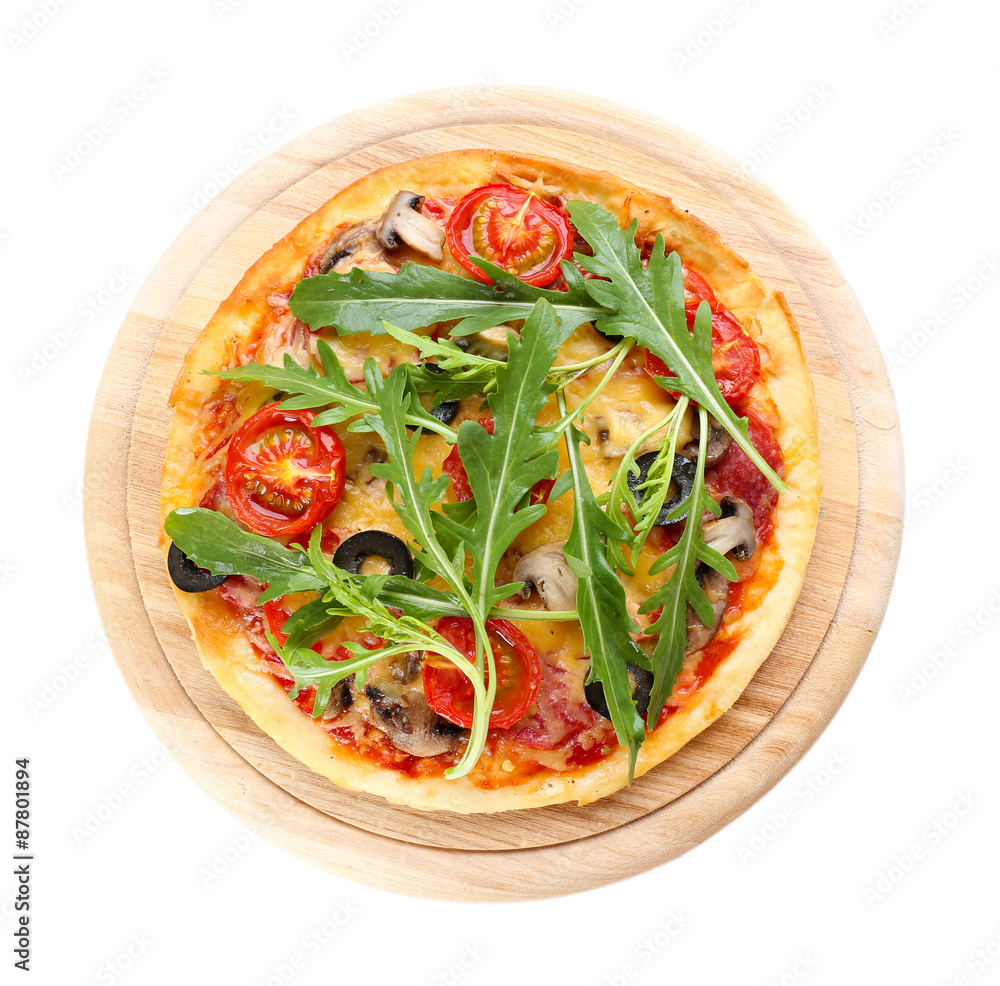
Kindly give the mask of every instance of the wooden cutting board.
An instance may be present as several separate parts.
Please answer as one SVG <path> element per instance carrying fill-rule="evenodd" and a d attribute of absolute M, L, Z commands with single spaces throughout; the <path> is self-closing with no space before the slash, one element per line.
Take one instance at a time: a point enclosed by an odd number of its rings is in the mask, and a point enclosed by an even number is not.
<path fill-rule="evenodd" d="M 828 723 L 861 669 L 883 615 L 898 558 L 903 503 L 901 446 L 896 411 L 881 356 L 853 293 L 820 242 L 783 203 L 718 150 L 656 119 L 591 97 L 551 90 L 482 86 L 438 91 L 394 100 L 340 118 L 293 141 L 226 188 L 179 236 L 144 284 L 120 331 L 103 376 L 92 419 L 85 489 L 88 549 L 95 590 L 109 640 L 133 695 L 162 741 L 196 781 L 237 817 L 275 843 L 329 870 L 378 887 L 422 896 L 466 900 L 517 900 L 559 895 L 612 882 L 660 864 L 692 848 L 752 805 L 795 763 Z M 673 757 L 626 790 L 587 807 L 568 805 L 488 816 L 420 812 L 391 805 L 376 797 L 341 791 L 288 756 L 257 728 L 202 667 L 163 570 L 159 536 L 159 483 L 169 419 L 167 397 L 185 352 L 248 267 L 278 239 L 345 185 L 380 166 L 441 150 L 494 146 L 603 169 L 672 199 L 706 221 L 774 287 L 784 291 L 799 325 L 814 381 L 820 415 L 823 491 L 817 540 L 802 596 L 778 646 L 733 709 Z"/>

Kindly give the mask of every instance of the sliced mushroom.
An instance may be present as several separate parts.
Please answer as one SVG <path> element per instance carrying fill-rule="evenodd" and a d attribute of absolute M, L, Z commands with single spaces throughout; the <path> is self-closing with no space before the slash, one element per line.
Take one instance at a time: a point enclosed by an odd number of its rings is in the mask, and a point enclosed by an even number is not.
<path fill-rule="evenodd" d="M 696 576 L 712 607 L 712 624 L 706 627 L 691 607 L 687 607 L 687 620 L 688 642 L 684 653 L 688 655 L 703 648 L 713 639 L 721 624 L 728 600 L 729 582 L 724 576 L 708 566 L 701 564 L 698 569 Z"/>
<path fill-rule="evenodd" d="M 727 451 L 732 441 L 731 435 L 725 430 L 713 416 L 709 415 L 709 437 L 707 446 L 705 464 L 707 468 L 716 464 Z M 692 433 L 692 440 L 685 445 L 681 451 L 684 456 L 693 461 L 697 460 L 699 449 L 700 426 L 699 424 L 700 416 L 695 416 Z"/>
<path fill-rule="evenodd" d="M 756 550 L 756 542 L 752 510 L 744 501 L 734 497 L 724 497 L 721 502 L 722 516 L 703 525 L 703 534 L 707 544 L 723 555 L 731 553 L 739 561 L 747 561 Z M 706 646 L 712 639 L 720 626 L 728 600 L 729 582 L 725 577 L 709 566 L 701 564 L 697 571 L 697 578 L 712 606 L 713 617 L 711 625 L 706 627 L 689 605 L 687 612 L 688 644 L 685 653 L 690 654 Z"/>
<path fill-rule="evenodd" d="M 603 413 L 594 413 L 593 422 L 598 446 L 604 458 L 620 458 L 631 448 L 639 437 L 648 428 L 648 423 L 625 403 L 618 403 L 617 406 L 606 406 Z"/>
<path fill-rule="evenodd" d="M 391 744 L 401 751 L 419 757 L 435 756 L 453 749 L 466 732 L 463 728 L 446 720 L 431 709 L 421 688 L 420 677 L 422 654 L 410 653 L 396 658 L 379 674 L 374 665 L 370 672 L 365 694 L 370 704 L 374 724 L 384 732 Z"/>
<path fill-rule="evenodd" d="M 731 552 L 738 561 L 747 561 L 756 551 L 756 542 L 753 512 L 747 503 L 735 497 L 724 497 L 721 502 L 722 516 L 705 524 L 703 528 L 703 534 L 707 543 L 721 554 L 725 555 Z"/>
<path fill-rule="evenodd" d="M 521 593 L 524 599 L 530 598 L 532 590 L 537 590 L 546 609 L 552 611 L 575 610 L 577 600 L 577 578 L 570 568 L 563 552 L 564 542 L 553 542 L 530 551 L 519 560 L 513 571 L 512 581 L 525 583 Z"/>
<path fill-rule="evenodd" d="M 356 486 L 367 486 L 380 480 L 373 473 L 370 468 L 372 464 L 388 462 L 388 457 L 386 452 L 383 448 L 374 446 L 369 448 L 358 467 L 346 475 Z"/>
<path fill-rule="evenodd" d="M 338 547 L 333 557 L 333 563 L 338 567 L 353 574 L 363 574 L 362 567 L 372 557 L 383 558 L 389 567 L 389 574 L 412 578 L 414 569 L 412 557 L 404 542 L 390 533 L 378 530 L 368 530 L 351 536 Z"/>
<path fill-rule="evenodd" d="M 445 232 L 436 222 L 420 213 L 419 209 L 424 200 L 424 196 L 403 190 L 394 196 L 380 218 L 377 232 L 378 240 L 386 249 L 393 250 L 397 249 L 401 240 L 414 249 L 425 254 L 435 261 L 442 261 Z"/>
<path fill-rule="evenodd" d="M 632 663 L 627 663 L 627 669 L 632 689 L 632 697 L 636 705 L 636 710 L 640 717 L 645 717 L 648 709 L 653 681 L 653 676 L 651 672 Z M 595 680 L 585 686 L 585 697 L 588 704 L 598 714 L 607 719 L 611 718 L 602 682 Z"/>
<path fill-rule="evenodd" d="M 687 515 L 687 510 L 668 521 L 669 516 L 690 494 L 693 488 L 696 465 L 681 455 L 675 454 L 668 496 L 657 518 L 656 524 L 662 525 L 684 519 Z M 638 476 L 629 475 L 627 479 L 628 485 L 639 504 L 643 503 L 644 491 L 640 488 L 647 480 L 650 469 L 660 453 L 650 452 L 638 457 L 636 461 L 640 471 Z"/>
<path fill-rule="evenodd" d="M 226 581 L 229 575 L 214 575 L 208 571 L 197 566 L 175 543 L 171 543 L 167 560 L 168 573 L 175 586 L 182 591 L 188 593 L 198 593 L 216 588 Z"/>
<path fill-rule="evenodd" d="M 506 362 L 509 354 L 508 333 L 512 333 L 516 338 L 520 338 L 519 332 L 508 325 L 497 325 L 469 335 L 456 338 L 452 340 L 465 351 L 480 357 L 497 361 Z"/>
<path fill-rule="evenodd" d="M 353 704 L 353 694 L 351 684 L 354 679 L 354 675 L 342 680 L 332 689 L 329 701 L 320 716 L 323 721 L 330 721 L 338 718 Z"/>
<path fill-rule="evenodd" d="M 349 227 L 338 234 L 329 244 L 319 262 L 318 274 L 325 274 L 331 272 L 344 273 L 353 266 L 364 264 L 369 267 L 385 262 L 385 258 L 383 246 L 378 237 L 378 220 L 370 219 Z"/>

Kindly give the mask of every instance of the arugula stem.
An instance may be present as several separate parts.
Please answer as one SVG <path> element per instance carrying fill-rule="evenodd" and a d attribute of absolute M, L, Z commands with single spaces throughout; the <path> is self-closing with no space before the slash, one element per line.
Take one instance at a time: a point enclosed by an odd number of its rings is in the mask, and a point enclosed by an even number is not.
<path fill-rule="evenodd" d="M 576 418 L 581 417 L 583 413 L 607 386 L 631 348 L 635 345 L 635 340 L 630 338 L 622 340 L 622 347 L 614 359 L 611 366 L 606 372 L 597 387 L 578 405 L 566 412 L 565 407 L 564 393 L 562 389 L 556 394 L 563 415 L 556 423 L 544 427 L 539 430 L 550 434 L 552 444 L 557 443 Z"/>
<path fill-rule="evenodd" d="M 641 434 L 633 443 L 623 457 L 623 465 L 634 457 L 639 448 L 651 437 L 658 432 L 669 427 L 677 412 L 676 404 L 665 417 Z M 604 507 L 614 499 L 613 489 L 597 496 L 597 502 Z M 616 472 L 616 481 L 618 475 Z"/>
<path fill-rule="evenodd" d="M 494 608 L 490 611 L 489 618 L 494 619 L 503 619 L 511 621 L 534 622 L 558 622 L 579 620 L 579 614 L 577 610 L 556 611 L 509 609 Z"/>
<path fill-rule="evenodd" d="M 617 355 L 617 351 L 623 348 L 627 351 L 634 344 L 634 340 L 622 339 L 611 348 L 604 353 L 588 360 L 571 364 L 561 364 L 553 366 L 550 378 L 562 374 L 577 374 L 602 364 L 613 358 Z"/>
<path fill-rule="evenodd" d="M 673 409 L 674 419 L 659 448 L 657 458 L 652 468 L 648 471 L 646 481 L 639 488 L 643 490 L 643 498 L 639 510 L 632 548 L 632 566 L 637 563 L 641 550 L 659 516 L 667 497 L 672 476 L 674 459 L 680 427 L 690 400 L 682 395 Z M 675 509 L 672 514 L 682 510 L 682 506 Z M 699 409 L 700 416 L 703 409 Z"/>

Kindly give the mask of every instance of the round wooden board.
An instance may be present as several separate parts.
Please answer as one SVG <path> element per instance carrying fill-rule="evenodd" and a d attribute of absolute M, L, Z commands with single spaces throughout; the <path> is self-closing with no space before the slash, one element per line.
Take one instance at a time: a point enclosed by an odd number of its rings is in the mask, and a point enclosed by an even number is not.
<path fill-rule="evenodd" d="M 88 451 L 86 506 L 88 549 L 98 602 L 113 650 L 135 698 L 165 745 L 202 786 L 241 820 L 281 846 L 333 872 L 386 889 L 445 899 L 512 900 L 559 895 L 613 882 L 669 860 L 702 841 L 749 807 L 797 761 L 838 709 L 870 649 L 886 605 L 900 546 L 903 474 L 897 417 L 885 370 L 863 314 L 835 264 L 808 229 L 775 196 L 713 148 L 671 126 L 618 105 L 559 91 L 501 87 L 475 87 L 420 94 L 362 110 L 306 134 L 263 161 L 229 187 L 187 227 L 145 283 L 117 338 L 95 405 Z M 780 643 L 731 712 L 626 791 L 583 808 L 572 805 L 484 816 L 418 812 L 336 788 L 289 757 L 253 724 L 202 667 L 163 570 L 159 536 L 159 480 L 169 420 L 167 396 L 185 352 L 248 267 L 279 238 L 346 184 L 380 166 L 420 155 L 469 147 L 499 147 L 604 169 L 673 199 L 712 225 L 772 286 L 784 292 L 799 325 L 820 410 L 823 492 L 817 542 L 801 597 Z"/>

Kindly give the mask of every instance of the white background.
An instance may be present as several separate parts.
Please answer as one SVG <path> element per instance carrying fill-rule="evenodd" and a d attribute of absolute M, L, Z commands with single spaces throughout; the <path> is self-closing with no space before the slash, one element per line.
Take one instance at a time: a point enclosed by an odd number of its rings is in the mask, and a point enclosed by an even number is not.
<path fill-rule="evenodd" d="M 997 108 L 1000 14 L 988 0 L 780 0 L 509 2 L 488 9 L 458 0 L 398 0 L 369 3 L 178 0 L 168 5 L 119 0 L 5 0 L 0 18 L 4 117 L 0 217 L 7 397 L 0 574 L 8 686 L 3 691 L 3 788 L 11 791 L 14 756 L 31 757 L 34 791 L 33 977 L 40 983 L 320 984 L 363 981 L 483 984 L 519 982 L 741 984 L 1000 983 L 1000 794 L 997 779 L 997 439 Z M 417 901 L 337 879 L 254 838 L 167 758 L 131 699 L 104 641 L 90 589 L 82 532 L 81 483 L 89 412 L 103 364 L 131 298 L 222 168 L 245 169 L 291 137 L 365 104 L 437 86 L 535 83 L 601 95 L 662 116 L 748 162 L 820 235 L 855 287 L 889 363 L 902 419 L 909 479 L 904 553 L 887 618 L 858 683 L 826 732 L 787 777 L 745 815 L 682 859 L 605 889 L 545 902 L 480 906 Z M 10 876 L 4 877 L 0 913 L 5 971 L 13 961 Z M 106 115 L 114 124 L 77 164 L 69 151 Z M 124 783 L 130 794 L 93 835 L 83 827 Z"/>

